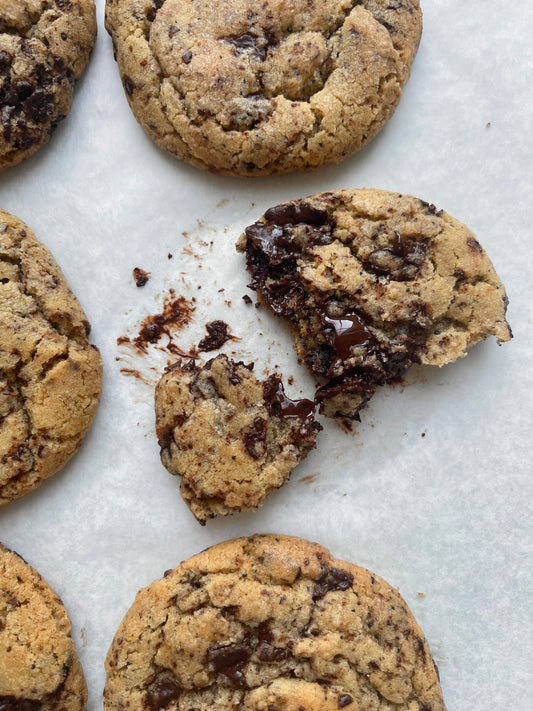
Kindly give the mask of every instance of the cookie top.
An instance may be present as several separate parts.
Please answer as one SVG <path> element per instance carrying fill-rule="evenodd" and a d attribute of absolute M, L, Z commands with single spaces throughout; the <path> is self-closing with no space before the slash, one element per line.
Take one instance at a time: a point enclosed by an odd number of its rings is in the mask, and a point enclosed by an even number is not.
<path fill-rule="evenodd" d="M 90 326 L 80 306 L 48 249 L 36 240 L 34 233 L 21 221 L 0 209 L 0 506 L 30 491 L 63 466 L 79 447 L 92 422 L 98 403 L 101 387 L 102 365 L 98 349 L 88 342 Z"/>
<path fill-rule="evenodd" d="M 15 553 L 0 545 L 0 708 L 5 711 L 81 711 L 87 700 L 87 692 L 82 670 L 71 635 L 71 625 L 61 600 L 36 571 Z"/>
<path fill-rule="evenodd" d="M 335 559 L 326 549 L 317 544 L 286 536 L 262 535 L 228 541 L 207 549 L 139 592 L 118 630 L 106 659 L 107 681 L 103 701 L 107 711 L 127 708 L 131 711 L 157 711 L 161 709 L 245 709 L 249 711 L 336 711 L 344 708 L 362 711 L 445 711 L 436 669 L 425 637 L 398 592 L 378 577 L 357 566 Z"/>
<path fill-rule="evenodd" d="M 314 420 L 315 403 L 309 400 L 291 400 L 285 395 L 280 377 L 272 375 L 264 382 L 258 381 L 251 372 L 253 366 L 233 361 L 222 353 L 200 369 L 191 361 L 186 364 L 179 362 L 169 368 L 157 385 L 155 398 L 156 430 L 161 450 L 161 461 L 170 473 L 182 476 L 181 494 L 196 518 L 202 523 L 217 515 L 226 515 L 259 507 L 270 491 L 283 485 L 292 471 L 314 446 L 317 432 L 323 428 Z"/>
<path fill-rule="evenodd" d="M 400 377 L 413 362 L 441 366 L 465 355 L 469 347 L 492 334 L 501 342 L 513 336 L 505 319 L 506 293 L 485 251 L 468 228 L 444 212 L 415 197 L 371 189 L 323 193 L 269 209 L 259 221 L 247 228 L 238 241 L 238 250 L 246 252 L 247 266 L 261 300 L 290 323 L 295 337 L 297 350 L 322 384 L 317 393 L 324 415 L 358 420 L 358 412 L 379 385 Z"/>
<path fill-rule="evenodd" d="M 125 92 L 134 114 L 150 137 L 165 150 L 201 169 L 226 175 L 257 176 L 315 169 L 331 161 L 339 161 L 362 147 L 377 134 L 397 106 L 420 40 L 422 21 L 418 0 L 323 0 L 319 3 L 302 0 L 195 0 L 107 0 L 106 29 L 111 34 Z"/>
<path fill-rule="evenodd" d="M 71 105 L 73 84 L 81 75 L 87 63 L 96 38 L 95 6 L 93 0 L 2 0 L 0 7 L 0 128 L 2 138 L 0 145 L 0 171 L 16 165 L 34 153 L 47 142 L 57 123 L 67 115 Z"/>

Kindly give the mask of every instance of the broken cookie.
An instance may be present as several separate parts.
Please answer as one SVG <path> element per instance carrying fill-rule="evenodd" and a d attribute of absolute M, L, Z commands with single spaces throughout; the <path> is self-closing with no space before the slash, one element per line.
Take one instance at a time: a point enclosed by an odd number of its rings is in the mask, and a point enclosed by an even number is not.
<path fill-rule="evenodd" d="M 252 372 L 253 366 L 231 361 L 226 355 L 220 355 L 199 369 L 192 360 L 185 364 L 180 361 L 169 368 L 156 387 L 155 403 L 157 435 L 161 449 L 161 461 L 170 473 L 182 476 L 181 494 L 194 515 L 202 523 L 217 515 L 225 515 L 258 508 L 270 491 L 283 485 L 292 471 L 314 446 L 317 433 L 323 428 L 314 420 L 315 403 L 309 400 L 291 400 L 285 395 L 280 377 L 272 375 L 264 382 L 257 381 Z"/>
<path fill-rule="evenodd" d="M 358 413 L 379 385 L 399 379 L 414 362 L 441 366 L 465 355 L 469 347 L 492 334 L 501 342 L 510 340 L 512 333 L 505 319 L 507 300 L 505 291 L 484 249 L 467 227 L 433 205 L 413 197 L 380 190 L 364 189 L 320 193 L 307 199 L 285 203 L 269 209 L 259 221 L 248 227 L 238 241 L 237 250 L 246 253 L 247 267 L 260 300 L 289 322 L 295 338 L 297 352 L 321 383 L 316 396 L 325 415 L 342 419 L 358 419 Z"/>

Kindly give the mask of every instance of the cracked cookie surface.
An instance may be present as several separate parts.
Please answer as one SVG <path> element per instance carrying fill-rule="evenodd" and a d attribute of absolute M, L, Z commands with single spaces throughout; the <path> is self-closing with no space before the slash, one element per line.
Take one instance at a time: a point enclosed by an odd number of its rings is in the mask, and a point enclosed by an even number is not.
<path fill-rule="evenodd" d="M 82 670 L 71 635 L 71 625 L 61 600 L 36 571 L 15 553 L 0 545 L 0 708 L 6 711 L 79 711 L 84 708 L 87 698 L 87 692 Z"/>
<path fill-rule="evenodd" d="M 322 427 L 314 420 L 315 404 L 309 400 L 291 400 L 285 395 L 280 378 L 274 374 L 263 382 L 257 380 L 251 372 L 251 367 L 231 360 L 222 353 L 200 369 L 192 361 L 186 364 L 179 362 L 169 368 L 157 385 L 155 401 L 156 415 L 156 431 L 161 449 L 161 461 L 169 472 L 182 477 L 180 490 L 183 498 L 197 519 L 202 523 L 215 516 L 256 509 L 272 489 L 281 487 L 288 479 L 292 471 L 314 446 L 317 433 Z"/>
<path fill-rule="evenodd" d="M 96 38 L 95 6 L 93 0 L 2 0 L 0 7 L 0 129 L 3 139 L 0 143 L 0 171 L 16 165 L 34 153 L 47 142 L 57 123 L 67 115 L 71 105 L 73 84 L 81 75 L 87 63 Z"/>
<path fill-rule="evenodd" d="M 96 412 L 101 388 L 102 365 L 98 349 L 87 341 L 90 325 L 49 250 L 36 239 L 32 232 L 22 221 L 0 209 L 0 506 L 29 492 L 62 467 L 80 446 Z"/>
<path fill-rule="evenodd" d="M 426 639 L 397 590 L 363 568 L 336 559 L 321 545 L 286 536 L 260 535 L 223 542 L 188 560 L 140 592 L 119 627 L 106 660 L 107 681 L 104 694 L 105 710 L 156 711 L 160 710 L 199 711 L 210 708 L 239 711 L 337 711 L 342 708 L 366 711 L 445 711 L 437 673 Z"/>
<path fill-rule="evenodd" d="M 411 196 L 372 189 L 327 192 L 271 208 L 259 221 L 247 228 L 238 241 L 237 250 L 246 252 L 247 266 L 260 299 L 292 326 L 297 351 L 321 383 L 316 395 L 324 415 L 346 419 L 358 419 L 358 412 L 379 386 L 399 378 L 413 362 L 441 366 L 465 355 L 470 346 L 494 334 L 500 343 L 513 337 L 505 319 L 506 293 L 485 251 L 467 227 L 434 206 Z"/>
<path fill-rule="evenodd" d="M 134 114 L 150 137 L 162 148 L 201 169 L 228 175 L 257 176 L 315 169 L 331 161 L 339 161 L 363 147 L 389 119 L 399 101 L 419 43 L 422 23 L 418 0 L 223 0 L 217 3 L 201 0 L 191 4 L 185 0 L 106 0 L 106 30 L 111 34 L 125 92 Z"/>

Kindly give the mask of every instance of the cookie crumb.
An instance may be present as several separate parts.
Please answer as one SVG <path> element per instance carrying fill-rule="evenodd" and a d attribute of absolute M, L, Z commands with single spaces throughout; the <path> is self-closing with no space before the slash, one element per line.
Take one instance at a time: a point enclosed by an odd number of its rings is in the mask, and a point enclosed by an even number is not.
<path fill-rule="evenodd" d="M 139 267 L 135 267 L 132 272 L 133 278 L 137 287 L 144 287 L 151 277 L 151 273 L 146 271 Z"/>

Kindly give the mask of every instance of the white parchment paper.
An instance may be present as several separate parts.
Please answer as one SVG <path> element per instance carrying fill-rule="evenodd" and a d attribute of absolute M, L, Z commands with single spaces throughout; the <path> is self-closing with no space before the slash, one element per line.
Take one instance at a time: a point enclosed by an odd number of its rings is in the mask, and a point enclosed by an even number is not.
<path fill-rule="evenodd" d="M 531 567 L 532 262 L 533 4 L 488 0 L 425 0 L 423 40 L 400 106 L 381 134 L 359 155 L 315 173 L 268 179 L 233 180 L 204 174 L 162 153 L 145 135 L 128 108 L 103 22 L 104 1 L 98 0 L 99 37 L 91 63 L 76 92 L 73 108 L 46 148 L 24 164 L 0 176 L 0 205 L 27 222 L 52 250 L 93 325 L 92 338 L 101 350 L 105 365 L 104 391 L 95 423 L 80 452 L 62 472 L 28 496 L 0 511 L 0 541 L 22 554 L 61 595 L 69 613 L 89 688 L 89 710 L 102 709 L 105 655 L 119 623 L 138 590 L 187 557 L 221 540 L 254 532 L 287 533 L 319 541 L 337 556 L 368 567 L 399 588 L 426 633 L 440 672 L 448 709 L 529 711 L 531 707 L 531 601 L 533 593 Z M 273 204 L 324 190 L 368 186 L 421 196 L 464 222 L 479 236 L 508 291 L 514 340 L 499 348 L 493 339 L 476 346 L 466 358 L 443 369 L 413 368 L 404 387 L 382 389 L 373 399 L 352 436 L 327 421 L 317 448 L 258 512 L 198 525 L 181 499 L 177 480 L 162 467 L 154 434 L 153 385 L 168 359 L 164 352 L 153 348 L 143 358 L 116 344 L 117 336 L 136 334 L 142 318 L 159 311 L 170 289 L 196 302 L 193 322 L 175 339 L 185 350 L 205 335 L 205 322 L 221 317 L 241 340 L 227 342 L 222 351 L 256 362 L 257 372 L 278 370 L 295 381 L 288 393 L 312 395 L 311 378 L 297 363 L 288 330 L 269 313 L 243 303 L 248 277 L 233 245 L 240 232 Z M 131 277 L 135 265 L 152 273 L 148 284 L 139 290 Z M 121 374 L 121 368 L 138 369 L 147 383 Z"/>

